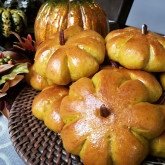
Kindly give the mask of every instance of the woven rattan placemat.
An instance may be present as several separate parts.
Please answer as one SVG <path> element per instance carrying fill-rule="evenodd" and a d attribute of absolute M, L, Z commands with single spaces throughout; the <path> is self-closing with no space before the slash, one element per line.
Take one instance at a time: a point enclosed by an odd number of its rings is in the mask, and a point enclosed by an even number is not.
<path fill-rule="evenodd" d="M 75 156 L 71 154 L 67 153 L 63 147 L 62 141 L 60 135 L 50 130 L 45 126 L 43 122 L 34 117 L 31 112 L 31 106 L 34 98 L 39 92 L 35 90 L 29 86 L 26 86 L 20 93 L 15 100 L 11 109 L 9 119 L 9 123 L 8 127 L 11 140 L 16 151 L 23 161 L 28 165 L 53 165 L 51 164 L 60 165 L 66 165 L 64 164 L 73 165 L 81 165 L 83 164 L 78 156 Z M 151 157 L 147 157 L 147 159 L 141 164 L 146 165 L 163 165 L 165 162 L 165 160 L 157 158 Z"/>

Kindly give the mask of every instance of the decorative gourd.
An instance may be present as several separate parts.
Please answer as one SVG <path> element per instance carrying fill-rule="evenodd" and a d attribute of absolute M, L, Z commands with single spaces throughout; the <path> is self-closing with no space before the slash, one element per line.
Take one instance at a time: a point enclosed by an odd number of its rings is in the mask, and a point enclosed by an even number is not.
<path fill-rule="evenodd" d="M 50 85 L 53 85 L 47 81 L 48 80 L 44 78 L 38 74 L 36 72 L 34 68 L 34 65 L 33 65 L 29 67 L 29 73 L 25 74 L 25 78 L 26 82 L 30 85 L 35 89 L 37 90 L 41 90 Z"/>
<path fill-rule="evenodd" d="M 88 77 L 98 71 L 100 64 L 104 61 L 105 51 L 105 42 L 102 36 L 95 31 L 89 30 L 84 30 L 78 26 L 73 26 L 64 30 L 64 39 L 62 33 L 58 32 L 48 39 L 41 43 L 37 49 L 35 56 L 34 69 L 35 67 L 36 72 L 44 78 L 46 78 L 51 82 L 58 85 L 66 85 L 73 81 L 75 81 L 82 77 Z"/>
<path fill-rule="evenodd" d="M 61 30 L 61 29 L 65 30 L 63 29 L 69 28 L 69 27 L 74 25 L 78 25 L 84 28 L 85 30 L 88 29 L 94 30 L 101 34 L 104 38 L 106 36 L 108 32 L 106 16 L 105 13 L 99 4 L 92 0 L 48 0 L 43 4 L 38 12 L 37 16 L 35 20 L 35 28 L 34 26 L 35 37 L 36 43 L 41 43 L 39 42 L 43 41 L 48 38 L 51 34 Z"/>
<path fill-rule="evenodd" d="M 2 0 L 3 2 L 3 7 L 6 8 L 15 9 L 22 10 L 26 15 L 27 16 L 27 20 L 28 26 L 30 25 L 34 27 L 35 18 L 36 18 L 38 11 L 41 6 L 45 1 L 46 0 Z"/>
<path fill-rule="evenodd" d="M 60 86 L 53 85 L 43 89 L 34 99 L 32 105 L 32 111 L 33 115 L 39 119 L 44 121 L 45 125 L 50 129 L 56 132 L 60 132 L 64 124 L 59 114 L 60 107 L 62 99 L 67 95 L 68 95 L 68 89 L 64 87 Z"/>
<path fill-rule="evenodd" d="M 4 36 L 4 37 L 8 37 L 10 36 L 9 31 L 13 31 L 20 34 L 25 27 L 26 27 L 27 23 L 27 19 L 25 13 L 23 11 L 15 9 L 4 8 L 0 8 L 0 34 Z"/>
<path fill-rule="evenodd" d="M 165 37 L 162 36 L 151 32 L 146 30 L 146 26 L 143 26 L 142 30 L 137 28 L 129 27 L 123 29 L 115 30 L 111 32 L 107 35 L 105 39 L 106 41 L 106 47 L 109 58 L 120 63 L 123 66 L 129 69 L 140 69 L 151 72 L 164 72 L 165 70 Z"/>
<path fill-rule="evenodd" d="M 63 144 L 67 152 L 80 156 L 85 165 L 89 165 L 93 164 L 98 165 L 110 165 L 114 164 L 121 165 L 139 165 L 144 159 L 148 153 L 148 140 L 158 136 L 162 133 L 165 128 L 165 124 L 162 112 L 162 106 L 150 103 L 157 101 L 162 93 L 162 89 L 159 83 L 154 76 L 146 72 L 133 70 L 129 70 L 122 68 L 118 69 L 109 67 L 102 70 L 95 74 L 92 79 L 86 78 L 81 78 L 70 86 L 69 95 L 64 98 L 61 103 L 60 112 L 61 117 L 65 124 L 61 132 Z"/>

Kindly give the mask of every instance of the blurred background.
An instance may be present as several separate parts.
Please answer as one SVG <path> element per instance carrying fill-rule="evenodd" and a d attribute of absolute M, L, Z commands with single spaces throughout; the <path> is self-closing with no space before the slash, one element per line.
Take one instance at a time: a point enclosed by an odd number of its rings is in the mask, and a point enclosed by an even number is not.
<path fill-rule="evenodd" d="M 106 13 L 109 19 L 115 21 L 119 19 L 121 24 L 122 23 L 123 23 L 129 26 L 131 26 L 141 28 L 142 23 L 143 24 L 147 24 L 149 30 L 165 35 L 165 0 L 94 0 L 97 2 L 102 6 Z M 30 20 L 30 24 L 33 24 L 35 17 L 36 14 L 40 6 L 45 0 L 0 0 L 0 6 L 3 2 L 5 5 L 3 6 L 12 8 L 10 7 L 20 8 L 24 11 L 25 11 L 27 15 L 31 18 Z M 118 14 L 121 12 L 123 14 L 119 16 L 121 18 L 118 18 Z M 29 6 L 31 7 L 26 7 Z M 124 7 L 124 12 L 123 10 Z"/>
<path fill-rule="evenodd" d="M 126 22 L 127 25 L 141 28 L 142 23 L 143 24 L 147 24 L 148 25 L 148 29 L 155 32 L 160 33 L 164 35 L 165 35 L 165 0 L 134 0 L 134 2 L 131 9 Z"/>
<path fill-rule="evenodd" d="M 125 0 L 126 4 L 124 5 L 127 6 L 131 4 L 133 1 L 133 3 L 126 21 L 126 25 L 141 28 L 142 23 L 143 24 L 147 24 L 149 30 L 165 35 L 165 0 Z M 112 13 L 110 16 L 110 12 L 115 14 L 114 10 L 120 10 L 122 6 L 123 0 L 95 0 L 102 5 L 108 16 L 110 19 L 111 17 L 115 18 L 115 15 L 112 16 Z M 114 6 L 113 8 L 110 6 Z"/>

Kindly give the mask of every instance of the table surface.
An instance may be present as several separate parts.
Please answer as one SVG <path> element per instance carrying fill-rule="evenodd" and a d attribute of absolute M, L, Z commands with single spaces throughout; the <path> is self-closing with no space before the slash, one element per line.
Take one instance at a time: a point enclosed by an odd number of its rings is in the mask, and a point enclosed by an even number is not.
<path fill-rule="evenodd" d="M 24 163 L 20 158 L 16 152 L 14 148 L 10 139 L 10 136 L 8 130 L 8 120 L 3 116 L 5 115 L 0 115 L 0 165 L 24 165 Z"/>

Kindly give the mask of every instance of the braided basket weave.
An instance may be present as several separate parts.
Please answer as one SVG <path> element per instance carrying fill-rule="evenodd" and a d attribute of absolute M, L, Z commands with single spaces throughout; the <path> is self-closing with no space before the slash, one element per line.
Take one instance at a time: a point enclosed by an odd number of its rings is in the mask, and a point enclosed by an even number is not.
<path fill-rule="evenodd" d="M 39 92 L 35 90 L 29 86 L 26 86 L 20 93 L 15 100 L 11 109 L 9 119 L 9 123 L 8 127 L 11 140 L 16 151 L 23 161 L 28 165 L 65 165 L 83 165 L 83 164 L 79 157 L 66 152 L 63 146 L 62 141 L 60 135 L 50 130 L 45 126 L 43 121 L 41 121 L 34 117 L 31 111 L 32 102 L 34 98 Z M 153 157 L 147 157 L 145 161 L 141 165 L 165 165 L 165 160 Z"/>

